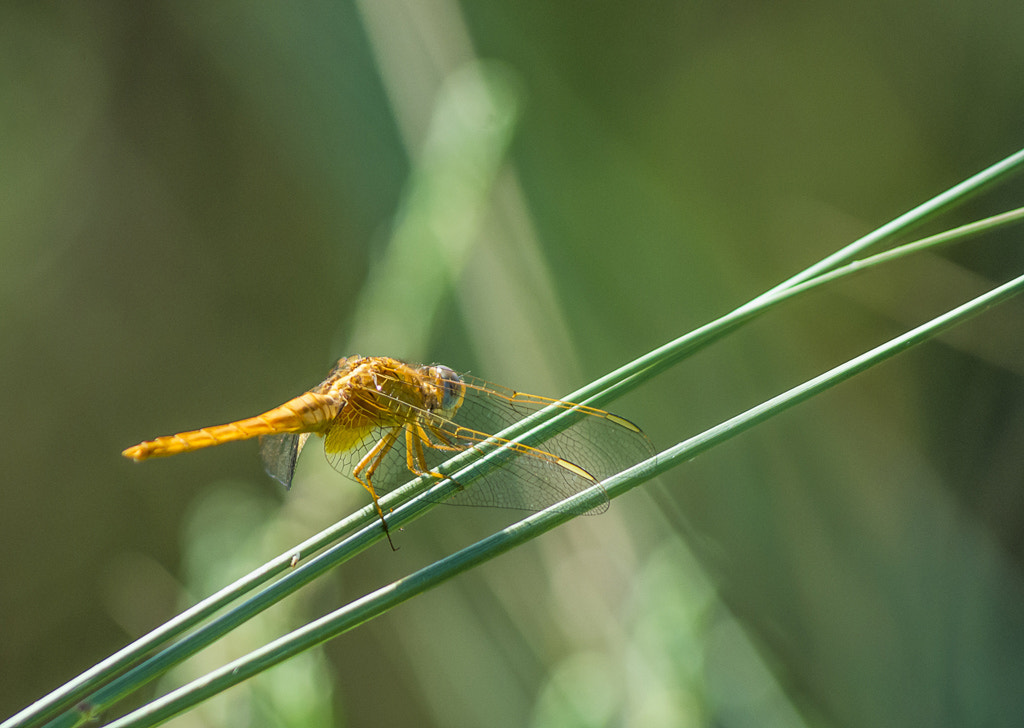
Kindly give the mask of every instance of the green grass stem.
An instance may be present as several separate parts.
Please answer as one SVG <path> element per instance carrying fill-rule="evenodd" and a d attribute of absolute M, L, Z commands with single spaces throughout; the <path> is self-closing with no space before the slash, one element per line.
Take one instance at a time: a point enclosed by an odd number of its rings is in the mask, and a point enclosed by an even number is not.
<path fill-rule="evenodd" d="M 346 605 L 189 684 L 184 686 L 109 724 L 110 728 L 141 728 L 157 725 L 224 690 L 289 658 L 329 640 L 448 580 L 548 531 L 574 517 L 564 509 L 550 508 L 525 518 L 499 532 Z M 760 404 L 605 481 L 603 486 L 609 497 L 617 497 L 663 472 L 832 387 L 976 315 L 1024 290 L 1024 279 L 1022 275 L 916 328 Z M 583 511 L 599 504 L 603 498 L 598 485 L 576 495 L 568 501 Z"/>
<path fill-rule="evenodd" d="M 200 602 L 0 724 L 0 728 L 31 728 L 59 716 L 48 725 L 68 727 L 87 721 L 267 607 L 381 539 L 383 534 L 369 505 Z M 901 216 L 722 317 L 659 348 L 565 397 L 588 406 L 601 406 L 790 298 L 831 282 L 905 256 L 1022 220 L 1024 211 L 1014 210 L 854 262 L 859 253 L 904 233 L 931 216 L 1017 171 L 1024 162 L 1024 149 Z M 154 725 L 140 720 L 161 720 L 226 687 L 225 676 L 249 675 L 350 628 L 433 586 L 573 517 L 564 510 L 549 510 L 537 514 L 315 622 L 219 671 L 137 711 L 113 725 Z M 605 488 L 612 497 L 800 401 L 1018 292 L 1022 282 L 1018 278 L 892 341 L 669 450 L 605 482 Z M 421 478 L 381 499 L 385 508 L 395 506 L 388 523 L 397 527 L 418 517 L 436 504 L 453 482 Z M 575 413 L 554 408 L 543 410 L 499 434 L 502 438 L 530 443 L 543 440 L 571 424 Z M 499 453 L 486 453 L 486 447 L 453 457 L 441 470 L 466 483 L 497 463 Z M 236 607 L 204 624 L 221 610 L 279 576 L 278 580 Z M 304 559 L 346 536 L 343 541 L 292 569 L 296 552 Z M 597 494 L 577 496 L 584 507 Z M 179 640 L 161 652 L 153 652 L 173 640 Z"/>

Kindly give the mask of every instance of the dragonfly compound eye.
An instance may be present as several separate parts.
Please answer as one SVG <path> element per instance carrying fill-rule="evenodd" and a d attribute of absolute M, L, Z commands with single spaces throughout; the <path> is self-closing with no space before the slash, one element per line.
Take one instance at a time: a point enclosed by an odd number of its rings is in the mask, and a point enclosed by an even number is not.
<path fill-rule="evenodd" d="M 462 404 L 465 392 L 465 385 L 460 376 L 447 366 L 438 365 L 431 368 L 431 373 L 439 386 L 443 388 L 441 406 L 440 410 L 445 416 L 450 417 L 456 412 Z"/>

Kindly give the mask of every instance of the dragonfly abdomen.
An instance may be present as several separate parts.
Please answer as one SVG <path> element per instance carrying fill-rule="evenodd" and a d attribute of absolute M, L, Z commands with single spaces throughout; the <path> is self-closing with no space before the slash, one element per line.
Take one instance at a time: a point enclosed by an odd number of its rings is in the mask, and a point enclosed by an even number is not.
<path fill-rule="evenodd" d="M 162 457 L 200 449 L 233 441 L 245 440 L 269 434 L 308 432 L 321 432 L 331 423 L 338 409 L 337 401 L 332 397 L 311 392 L 307 392 L 271 410 L 253 417 L 229 423 L 161 437 L 138 444 L 123 451 L 124 456 L 137 461 L 155 457 Z"/>

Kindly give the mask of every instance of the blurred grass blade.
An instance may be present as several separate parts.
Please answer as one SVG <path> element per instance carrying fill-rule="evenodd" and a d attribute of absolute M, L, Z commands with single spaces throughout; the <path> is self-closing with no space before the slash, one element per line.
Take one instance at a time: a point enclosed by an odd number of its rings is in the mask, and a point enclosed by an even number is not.
<path fill-rule="evenodd" d="M 386 586 L 271 643 L 109 724 L 111 728 L 140 728 L 159 724 L 216 694 L 291 657 L 333 638 L 450 579 L 556 527 L 574 516 L 565 509 L 549 508 L 526 518 L 499 532 Z M 1024 290 L 1024 276 L 1020 276 L 906 333 L 665 451 L 605 481 L 603 486 L 610 497 L 617 497 L 663 472 L 832 387 L 976 315 Z M 597 504 L 602 497 L 595 486 L 566 501 L 575 510 L 584 510 Z"/>
<path fill-rule="evenodd" d="M 400 342 L 404 355 L 418 360 L 425 355 L 438 312 L 455 285 L 473 249 L 511 141 L 519 111 L 518 88 L 514 74 L 500 63 L 473 61 L 449 75 L 440 88 L 427 138 L 414 163 L 390 238 L 375 261 L 355 303 L 354 329 L 346 338 L 361 352 L 392 352 Z"/>

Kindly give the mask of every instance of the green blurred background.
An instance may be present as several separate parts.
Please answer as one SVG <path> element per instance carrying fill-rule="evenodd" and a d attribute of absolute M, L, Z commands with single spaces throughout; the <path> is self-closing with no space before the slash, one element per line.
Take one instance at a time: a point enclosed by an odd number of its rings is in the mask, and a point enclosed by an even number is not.
<path fill-rule="evenodd" d="M 263 475 L 252 442 L 136 467 L 118 453 L 141 439 L 259 413 L 320 381 L 338 356 L 361 352 L 440 362 L 516 388 L 556 397 L 718 315 L 1021 146 L 1024 11 L 1015 3 L 472 3 L 367 1 L 361 3 L 6 3 L 0 10 L 0 397 L 4 491 L 0 520 L 0 717 L 11 714 L 200 598 L 365 503 L 365 494 L 307 453 L 290 494 Z M 1022 304 L 1014 302 L 856 379 L 615 502 L 607 515 L 577 521 L 226 695 L 174 725 L 691 725 L 866 726 L 1019 725 L 1024 711 Z M 665 448 L 1016 274 L 1023 260 L 1018 232 L 902 263 L 792 304 L 612 405 Z M 440 508 L 400 534 L 397 554 L 381 544 L 175 676 L 180 681 L 388 582 L 510 522 L 514 513 Z M 936 230 L 1020 204 L 1019 180 L 936 222 Z"/>

